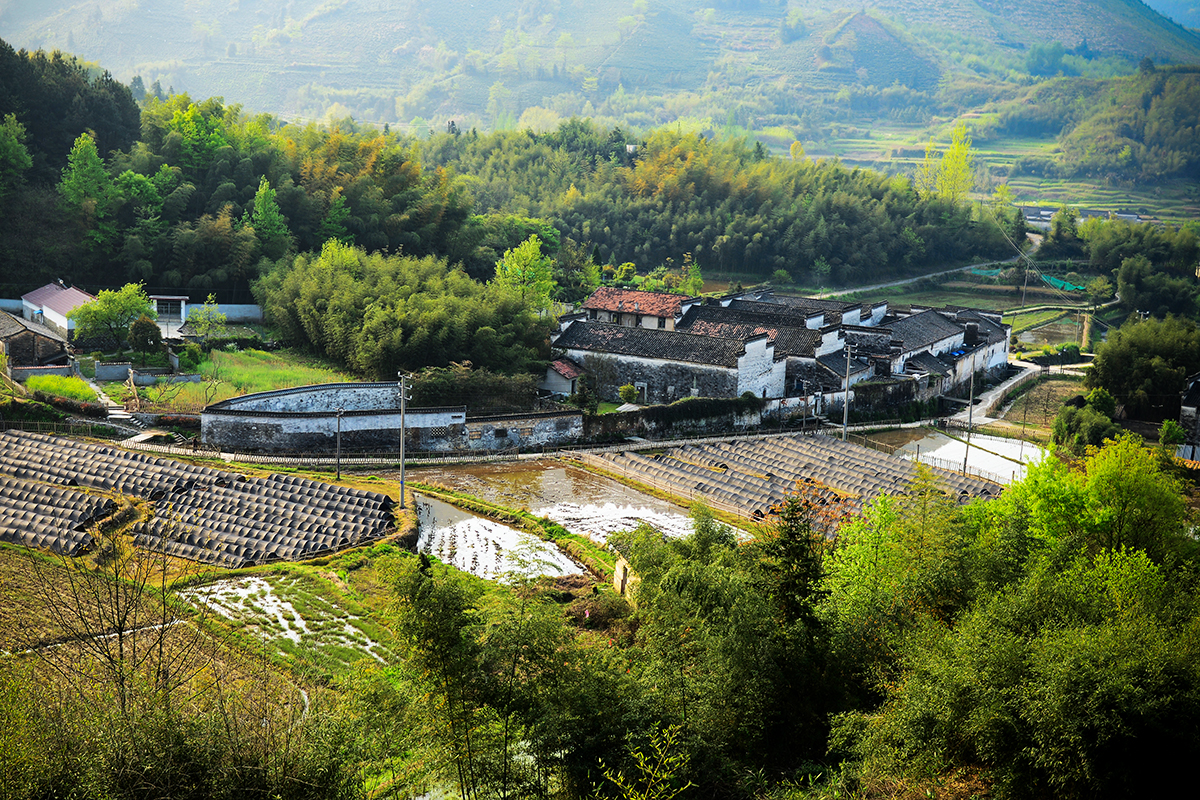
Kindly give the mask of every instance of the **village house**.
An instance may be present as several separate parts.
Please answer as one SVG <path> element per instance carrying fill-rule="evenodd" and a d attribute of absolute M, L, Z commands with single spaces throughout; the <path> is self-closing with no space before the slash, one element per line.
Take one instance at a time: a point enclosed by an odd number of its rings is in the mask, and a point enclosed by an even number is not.
<path fill-rule="evenodd" d="M 55 283 L 48 284 L 22 296 L 22 314 L 25 319 L 53 329 L 70 341 L 74 333 L 74 322 L 68 318 L 68 312 L 95 299 L 93 295 L 59 281 Z"/>
<path fill-rule="evenodd" d="M 691 304 L 700 302 L 701 298 L 692 298 L 681 295 L 662 292 L 651 292 L 612 287 L 603 287 L 596 290 L 582 305 L 589 321 L 633 327 L 673 331 L 677 321 Z"/>
<path fill-rule="evenodd" d="M 872 396 L 891 402 L 925 401 L 960 389 L 978 372 L 997 374 L 1007 367 L 1010 330 L 998 313 L 955 307 L 937 309 L 786 296 L 741 294 L 709 299 L 604 288 L 585 301 L 582 312 L 563 317 L 551 344 L 558 359 L 549 367 L 542 389 L 567 395 L 584 372 L 602 398 L 613 400 L 620 385 L 635 385 L 641 402 L 661 403 L 687 396 L 736 397 L 749 390 L 763 398 L 795 398 L 842 393 L 869 383 Z M 642 314 L 648 307 L 659 311 L 659 315 Z M 636 301 L 638 314 L 626 311 Z"/>
<path fill-rule="evenodd" d="M 638 403 L 668 403 L 686 396 L 737 397 L 749 391 L 762 398 L 778 398 L 784 395 L 785 362 L 776 358 L 774 343 L 766 332 L 739 340 L 671 331 L 629 327 L 609 323 L 573 322 L 552 341 L 552 346 L 587 372 L 593 388 L 601 399 L 616 401 L 620 386 L 632 385 L 638 390 Z"/>
<path fill-rule="evenodd" d="M 15 367 L 31 367 L 66 363 L 68 359 L 67 342 L 64 336 L 44 325 L 4 312 L 0 312 L 0 350 L 7 358 L 9 365 Z"/>

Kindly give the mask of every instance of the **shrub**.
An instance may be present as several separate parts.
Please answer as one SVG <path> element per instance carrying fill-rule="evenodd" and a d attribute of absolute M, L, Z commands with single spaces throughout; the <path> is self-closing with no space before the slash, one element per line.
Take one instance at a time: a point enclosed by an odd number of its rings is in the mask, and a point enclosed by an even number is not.
<path fill-rule="evenodd" d="M 87 383 L 79 378 L 55 375 L 38 375 L 29 378 L 26 382 L 27 389 L 32 392 L 89 402 L 96 400 L 96 394 Z"/>
<path fill-rule="evenodd" d="M 206 359 L 206 355 L 200 346 L 193 342 L 187 342 L 183 349 L 178 355 L 179 363 L 179 371 L 186 373 L 193 373 L 197 371 L 199 367 Z"/>
<path fill-rule="evenodd" d="M 619 387 L 618 394 L 623 402 L 632 404 L 637 401 L 638 395 L 637 388 L 631 384 L 627 384 Z"/>
<path fill-rule="evenodd" d="M 107 407 L 98 403 L 86 402 L 70 398 L 52 395 L 39 391 L 34 393 L 35 399 L 54 407 L 76 415 L 97 418 L 106 418 L 108 414 Z"/>

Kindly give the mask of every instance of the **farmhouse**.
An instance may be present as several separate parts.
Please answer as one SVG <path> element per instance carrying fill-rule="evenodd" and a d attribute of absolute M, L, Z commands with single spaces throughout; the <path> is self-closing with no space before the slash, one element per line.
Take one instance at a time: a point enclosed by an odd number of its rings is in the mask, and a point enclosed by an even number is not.
<path fill-rule="evenodd" d="M 574 322 L 552 340 L 553 347 L 586 370 L 591 377 L 593 388 L 602 399 L 617 400 L 620 386 L 633 384 L 642 403 L 666 403 L 687 396 L 736 397 L 748 391 L 765 398 L 783 397 L 785 363 L 776 357 L 774 343 L 768 333 L 753 333 L 742 338 L 725 338 L 673 331 L 632 328 L 601 322 Z"/>
<path fill-rule="evenodd" d="M 67 342 L 64 336 L 44 325 L 0 311 L 0 350 L 7 358 L 10 366 L 19 367 L 30 367 L 64 363 L 68 360 Z"/>
<path fill-rule="evenodd" d="M 74 323 L 67 316 L 70 311 L 95 299 L 93 295 L 59 281 L 44 286 L 22 296 L 23 317 L 29 321 L 41 324 L 54 330 L 69 340 L 73 337 Z"/>
<path fill-rule="evenodd" d="M 1007 367 L 1010 330 L 999 314 L 958 307 L 930 308 L 775 295 L 769 291 L 750 298 L 745 293 L 712 300 L 605 288 L 584 303 L 585 312 L 561 318 L 559 334 L 551 342 L 556 355 L 587 372 L 600 397 L 614 400 L 620 385 L 635 385 L 643 402 L 664 403 L 686 396 L 735 397 L 748 391 L 767 399 L 808 397 L 846 392 L 869 383 L 869 395 L 884 403 L 923 401 L 960 389 L 976 372 L 998 373 Z M 566 394 L 562 363 L 548 370 L 542 389 Z M 647 308 L 660 312 L 651 325 Z M 638 314 L 629 314 L 630 302 L 636 302 Z"/>
<path fill-rule="evenodd" d="M 662 292 L 651 292 L 612 287 L 602 287 L 594 292 L 582 305 L 588 320 L 625 326 L 674 331 L 676 322 L 689 305 L 700 302 L 700 298 L 691 298 L 681 295 Z"/>

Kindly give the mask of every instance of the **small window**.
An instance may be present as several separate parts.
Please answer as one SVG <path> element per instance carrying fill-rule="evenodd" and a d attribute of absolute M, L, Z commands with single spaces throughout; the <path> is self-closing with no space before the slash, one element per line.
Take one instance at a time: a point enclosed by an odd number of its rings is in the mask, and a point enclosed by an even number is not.
<path fill-rule="evenodd" d="M 533 427 L 524 427 L 518 430 L 521 437 L 527 437 L 532 436 L 534 430 Z"/>
<path fill-rule="evenodd" d="M 642 327 L 643 317 L 640 315 L 635 315 L 635 327 Z"/>
<path fill-rule="evenodd" d="M 658 317 L 658 328 L 662 329 L 666 329 L 666 317 Z"/>
<path fill-rule="evenodd" d="M 493 434 L 495 438 L 508 438 L 508 428 L 495 428 Z"/>
<path fill-rule="evenodd" d="M 598 311 L 592 308 L 589 312 L 589 320 L 596 320 L 598 316 Z"/>
<path fill-rule="evenodd" d="M 639 382 L 634 384 L 637 391 L 637 403 L 643 405 L 647 403 L 647 384 Z"/>
<path fill-rule="evenodd" d="M 470 430 L 468 436 L 469 440 L 478 440 L 482 438 L 482 431 L 476 430 Z"/>

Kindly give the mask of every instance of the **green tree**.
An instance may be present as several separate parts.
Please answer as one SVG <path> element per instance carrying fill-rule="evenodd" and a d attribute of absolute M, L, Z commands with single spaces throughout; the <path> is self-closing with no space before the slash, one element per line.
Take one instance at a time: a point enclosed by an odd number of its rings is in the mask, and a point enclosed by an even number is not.
<path fill-rule="evenodd" d="M 116 195 L 113 184 L 97 151 L 95 140 L 89 133 L 82 133 L 75 141 L 68 158 L 68 164 L 62 174 L 59 191 L 68 212 L 77 216 L 83 225 L 88 239 L 93 248 L 102 248 L 111 243 L 116 234 L 116 226 L 112 216 L 112 205 Z"/>
<path fill-rule="evenodd" d="M 936 148 L 934 140 L 930 139 L 925 150 L 924 157 L 913 178 L 913 186 L 917 193 L 925 200 L 936 196 L 942 156 Z"/>
<path fill-rule="evenodd" d="M 618 388 L 618 394 L 623 403 L 631 404 L 636 402 L 638 398 L 638 390 L 633 384 L 626 384 Z"/>
<path fill-rule="evenodd" d="M 22 185 L 25 173 L 32 165 L 32 160 L 25 145 L 26 133 L 25 127 L 17 120 L 15 115 L 10 113 L 4 116 L 0 126 L 0 201 Z"/>
<path fill-rule="evenodd" d="M 75 323 L 75 335 L 77 339 L 100 339 L 117 346 L 126 339 L 131 325 L 140 317 L 157 318 L 154 304 L 150 301 L 141 284 L 130 283 L 117 290 L 101 290 L 95 299 L 72 310 L 66 316 Z"/>
<path fill-rule="evenodd" d="M 219 310 L 215 295 L 211 293 L 207 296 L 205 303 L 199 306 L 193 306 L 188 310 L 187 321 L 189 327 L 205 342 L 210 338 L 224 336 L 226 331 L 227 316 Z"/>
<path fill-rule="evenodd" d="M 275 191 L 264 176 L 260 181 L 259 186 L 254 198 L 253 208 L 249 215 L 250 222 L 253 227 L 263 253 L 268 258 L 276 260 L 289 251 L 292 245 L 292 239 L 287 222 L 280 210 Z"/>
<path fill-rule="evenodd" d="M 127 340 L 131 348 L 142 353 L 142 363 L 145 367 L 148 352 L 159 352 L 162 348 L 163 340 L 160 328 L 154 320 L 144 315 L 139 317 L 129 326 Z"/>
<path fill-rule="evenodd" d="M 1169 316 L 1161 320 L 1132 318 L 1109 336 L 1108 340 L 1097 348 L 1097 356 L 1085 380 L 1087 387 L 1103 387 L 1126 408 L 1127 413 L 1137 418 L 1156 412 L 1172 418 L 1178 414 L 1179 393 L 1183 390 L 1185 377 L 1200 371 L 1200 328 L 1192 321 Z"/>
<path fill-rule="evenodd" d="M 553 268 L 551 259 L 542 254 L 542 243 L 537 235 L 532 235 L 518 247 L 505 251 L 503 258 L 496 263 L 495 284 L 513 291 L 528 308 L 537 311 L 544 311 L 550 308 L 552 294 L 556 285 L 553 276 Z"/>
<path fill-rule="evenodd" d="M 974 157 L 971 138 L 964 123 L 961 122 L 953 128 L 951 144 L 939 163 L 935 184 L 938 197 L 952 203 L 958 204 L 965 200 L 974 187 Z"/>

